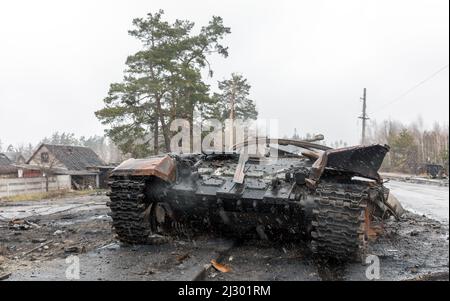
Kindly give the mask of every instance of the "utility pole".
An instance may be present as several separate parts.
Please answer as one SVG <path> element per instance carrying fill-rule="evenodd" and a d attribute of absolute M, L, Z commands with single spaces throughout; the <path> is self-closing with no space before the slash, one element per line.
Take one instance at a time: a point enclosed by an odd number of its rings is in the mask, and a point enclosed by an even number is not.
<path fill-rule="evenodd" d="M 366 99 L 367 101 L 366 94 L 366 88 L 364 88 L 363 97 L 360 99 L 363 100 L 363 105 L 362 116 L 358 117 L 361 119 L 362 119 L 362 130 L 361 143 L 363 146 L 366 142 L 366 121 L 370 118 L 368 118 L 366 110 L 367 108 Z"/>

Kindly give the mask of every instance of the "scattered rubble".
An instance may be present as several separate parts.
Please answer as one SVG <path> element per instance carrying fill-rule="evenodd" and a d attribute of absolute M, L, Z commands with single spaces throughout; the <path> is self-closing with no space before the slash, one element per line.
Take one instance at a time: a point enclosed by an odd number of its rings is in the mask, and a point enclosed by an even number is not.
<path fill-rule="evenodd" d="M 83 246 L 69 246 L 64 248 L 64 252 L 67 254 L 75 253 L 78 254 L 84 253 L 86 252 L 86 248 Z"/>
<path fill-rule="evenodd" d="M 0 281 L 8 279 L 11 275 L 11 273 L 8 273 L 4 274 L 0 274 Z"/>
<path fill-rule="evenodd" d="M 11 224 L 31 226 L 26 230 L 11 229 L 9 224 L 13 219 L 1 222 L 0 233 L 0 280 L 65 280 L 64 272 L 67 265 L 64 259 L 71 255 L 78 255 L 84 264 L 81 274 L 81 279 L 124 280 L 241 280 L 366 280 L 363 266 L 359 263 L 346 265 L 317 261 L 305 245 L 291 244 L 272 245 L 260 240 L 250 241 L 233 246 L 232 242 L 214 245 L 209 238 L 199 238 L 195 240 L 182 240 L 155 235 L 150 238 L 156 243 L 148 246 L 131 246 L 117 242 L 111 230 L 111 220 L 105 216 L 109 209 L 104 205 L 88 210 L 75 209 L 70 213 L 52 213 L 48 215 L 31 216 Z M 449 255 L 448 224 L 408 212 L 402 221 L 386 221 L 383 225 L 384 232 L 369 250 L 371 254 L 379 256 L 383 266 L 382 280 L 448 280 L 448 261 Z M 106 196 L 86 196 L 76 202 L 106 202 Z M 29 206 L 36 206 L 40 201 L 35 201 Z M 27 221 L 40 227 L 29 225 Z M 20 205 L 22 211 L 26 204 Z M 63 202 L 72 202 L 69 198 Z"/>
<path fill-rule="evenodd" d="M 22 254 L 22 258 L 23 257 L 34 252 L 38 250 L 41 250 L 41 252 L 43 248 L 47 247 L 48 250 L 48 246 L 47 245 L 53 242 L 53 240 L 49 240 L 51 241 L 48 241 L 39 245 L 39 246 L 32 249 Z"/>
<path fill-rule="evenodd" d="M 32 241 L 32 243 L 43 243 L 47 241 L 47 239 L 45 238 L 33 238 Z"/>
<path fill-rule="evenodd" d="M 97 196 L 93 199 L 96 201 L 92 211 L 84 210 L 87 204 L 94 204 L 94 202 L 89 202 L 90 196 L 65 199 L 36 201 L 14 202 L 0 202 L 0 209 L 7 216 L 15 216 L 14 212 L 21 216 L 26 216 L 26 218 L 12 218 L 0 222 L 0 274 L 14 273 L 18 268 L 27 267 L 60 258 L 64 258 L 69 254 L 82 254 L 99 246 L 110 244 L 113 238 L 110 228 L 110 220 L 106 217 L 107 209 L 105 205 L 106 200 L 105 196 Z M 94 235 L 86 235 L 86 232 L 96 230 Z M 106 216 L 98 219 L 91 219 L 92 216 Z"/>
<path fill-rule="evenodd" d="M 190 256 L 187 252 L 186 254 L 180 255 L 176 257 L 177 261 L 180 263 L 181 263 L 187 259 L 191 257 Z"/>
<path fill-rule="evenodd" d="M 231 272 L 231 268 L 223 264 L 218 263 L 214 258 L 211 262 L 212 266 L 218 271 L 222 272 L 223 273 L 227 273 Z"/>
<path fill-rule="evenodd" d="M 14 219 L 10 221 L 9 220 L 8 225 L 9 229 L 14 230 L 28 230 L 32 228 L 40 228 L 40 226 L 36 224 L 26 220 L 22 219 Z"/>

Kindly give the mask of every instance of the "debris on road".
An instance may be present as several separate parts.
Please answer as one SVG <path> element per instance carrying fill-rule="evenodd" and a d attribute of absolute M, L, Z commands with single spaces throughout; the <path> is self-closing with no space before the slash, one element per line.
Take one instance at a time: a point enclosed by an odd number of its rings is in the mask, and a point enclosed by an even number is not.
<path fill-rule="evenodd" d="M 64 252 L 67 254 L 72 253 L 81 254 L 79 253 L 84 253 L 86 252 L 86 248 L 83 246 L 69 246 L 64 248 Z"/>
<path fill-rule="evenodd" d="M 25 220 L 39 225 L 40 229 L 32 226 L 26 231 L 19 231 L 8 227 L 9 219 L 0 230 L 0 275 L 4 275 L 8 281 L 15 280 L 65 280 L 59 273 L 67 267 L 65 260 L 69 255 L 78 255 L 87 268 L 81 274 L 82 280 L 96 280 L 100 277 L 104 280 L 204 280 L 216 281 L 232 280 L 365 280 L 365 268 L 361 264 L 333 265 L 329 262 L 317 262 L 306 244 L 281 243 L 274 246 L 261 240 L 249 240 L 245 242 L 217 241 L 207 236 L 197 237 L 193 240 L 174 238 L 158 235 L 151 236 L 153 243 L 145 246 L 135 246 L 119 243 L 111 230 L 111 220 L 96 218 L 105 215 L 109 211 L 106 205 L 94 207 L 90 210 L 75 210 L 68 219 L 67 213 L 55 212 L 52 208 L 47 215 L 42 215 L 46 208 L 74 206 L 91 201 L 108 201 L 105 196 L 92 197 L 88 196 L 81 198 L 60 200 L 49 203 L 45 201 L 35 201 L 12 206 L 6 205 L 1 208 L 14 214 L 14 207 L 18 210 L 33 211 L 38 205 L 41 209 L 39 215 L 29 215 Z M 385 231 L 380 235 L 369 250 L 371 254 L 379 256 L 383 261 L 383 280 L 442 280 L 448 273 L 448 224 L 419 215 L 407 212 L 401 221 L 387 220 L 383 225 Z M 378 230 L 373 222 L 371 229 Z M 20 221 L 15 222 L 19 224 L 27 224 Z"/>
<path fill-rule="evenodd" d="M 418 236 L 419 232 L 420 231 L 414 230 L 410 232 L 410 236 Z"/>
<path fill-rule="evenodd" d="M 0 275 L 0 281 L 8 279 L 11 275 L 11 273 L 8 273 Z"/>
<path fill-rule="evenodd" d="M 112 250 L 116 250 L 120 248 L 120 245 L 116 242 L 112 242 L 114 243 L 110 243 L 106 245 L 99 247 L 98 250 L 104 250 L 102 249 Z"/>
<path fill-rule="evenodd" d="M 217 261 L 213 259 L 211 262 L 212 266 L 217 270 L 223 273 L 227 273 L 231 272 L 231 268 L 223 264 L 218 263 Z"/>
<path fill-rule="evenodd" d="M 44 243 L 43 243 L 36 247 L 22 254 L 22 258 L 23 257 L 27 255 L 44 247 L 53 242 L 53 240 L 49 240 L 51 241 L 48 241 Z"/>
<path fill-rule="evenodd" d="M 43 243 L 47 241 L 47 239 L 45 238 L 33 238 L 32 241 L 32 243 Z"/>
<path fill-rule="evenodd" d="M 187 252 L 186 254 L 178 255 L 176 259 L 179 263 L 181 263 L 187 259 L 191 257 L 190 256 Z"/>
<path fill-rule="evenodd" d="M 449 273 L 448 271 L 446 272 L 440 272 L 432 273 L 428 273 L 424 275 L 417 276 L 413 278 L 409 279 L 406 280 L 409 281 L 449 281 Z"/>
<path fill-rule="evenodd" d="M 148 236 L 148 242 L 149 244 L 158 245 L 167 243 L 171 241 L 173 239 L 167 236 L 164 236 L 156 234 L 155 234 Z"/>
<path fill-rule="evenodd" d="M 36 224 L 23 219 L 13 219 L 8 222 L 8 225 L 9 229 L 16 230 L 27 230 L 31 228 L 39 228 L 40 226 Z"/>

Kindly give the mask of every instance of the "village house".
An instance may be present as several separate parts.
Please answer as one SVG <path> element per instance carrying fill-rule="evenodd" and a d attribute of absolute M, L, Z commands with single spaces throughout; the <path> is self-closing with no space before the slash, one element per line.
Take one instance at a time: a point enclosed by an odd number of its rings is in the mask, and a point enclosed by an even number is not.
<path fill-rule="evenodd" d="M 4 154 L 2 153 L 0 153 L 0 166 L 7 166 L 12 164 L 11 160 Z"/>
<path fill-rule="evenodd" d="M 23 153 L 17 152 L 4 152 L 3 154 L 14 164 L 24 164 L 26 163 L 26 159 L 25 158 L 22 154 Z"/>
<path fill-rule="evenodd" d="M 107 166 L 99 156 L 91 149 L 87 147 L 61 145 L 41 144 L 27 161 L 27 165 L 39 168 L 44 176 L 57 175 L 70 175 L 73 189 L 97 188 L 104 188 L 107 181 L 108 173 L 111 168 Z"/>
<path fill-rule="evenodd" d="M 5 154 L 1 153 L 0 153 L 0 178 L 6 178 L 17 177 L 18 170 L 17 168 L 13 166 L 11 161 Z"/>
<path fill-rule="evenodd" d="M 39 168 L 31 166 L 24 164 L 23 156 L 13 156 L 8 157 L 6 153 L 0 153 L 0 178 L 25 178 L 40 177 L 42 174 Z M 10 159 L 17 159 L 15 161 Z"/>

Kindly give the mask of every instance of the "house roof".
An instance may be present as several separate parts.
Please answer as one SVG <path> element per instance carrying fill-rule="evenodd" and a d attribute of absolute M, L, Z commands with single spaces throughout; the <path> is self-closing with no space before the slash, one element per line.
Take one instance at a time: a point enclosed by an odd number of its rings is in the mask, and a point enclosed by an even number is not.
<path fill-rule="evenodd" d="M 24 158 L 22 154 L 23 153 L 17 152 L 5 152 L 2 154 L 6 155 L 11 162 L 16 163 L 19 159 L 20 157 Z"/>
<path fill-rule="evenodd" d="M 0 174 L 8 174 L 17 172 L 17 168 L 13 166 L 12 167 L 12 163 L 5 154 L 1 153 L 0 154 Z"/>
<path fill-rule="evenodd" d="M 5 155 L 7 154 L 1 153 L 0 154 L 0 166 L 4 166 L 11 165 L 12 163 L 10 159 Z"/>
<path fill-rule="evenodd" d="M 30 158 L 27 163 L 28 165 L 36 154 L 41 148 L 45 146 L 51 154 L 69 170 L 85 170 L 89 167 L 104 165 L 106 165 L 95 152 L 91 149 L 87 147 L 60 145 L 45 144 L 41 144 L 35 152 Z"/>

